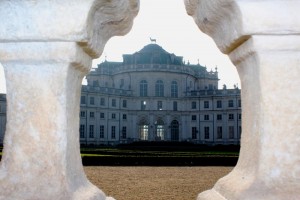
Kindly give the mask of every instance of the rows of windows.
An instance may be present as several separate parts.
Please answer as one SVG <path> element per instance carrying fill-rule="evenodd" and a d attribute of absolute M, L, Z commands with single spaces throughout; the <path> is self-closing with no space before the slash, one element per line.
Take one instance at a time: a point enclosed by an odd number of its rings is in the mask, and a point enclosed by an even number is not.
<path fill-rule="evenodd" d="M 95 118 L 95 112 L 91 112 L 93 111 L 89 112 L 90 116 L 90 118 Z M 105 113 L 101 112 L 100 115 L 100 119 L 105 119 Z M 86 113 L 85 111 L 81 111 L 80 113 L 80 117 L 85 117 L 85 113 Z M 111 113 L 111 119 L 116 119 L 116 113 Z M 122 114 L 122 119 L 125 120 L 127 119 L 127 114 Z"/>
<path fill-rule="evenodd" d="M 165 96 L 164 91 L 165 85 L 164 87 L 164 82 L 161 80 L 157 80 L 155 84 L 155 96 L 158 97 L 163 97 Z M 140 80 L 140 95 L 141 97 L 145 97 L 148 96 L 148 82 L 146 80 L 142 80 L 141 82 Z M 177 98 L 178 96 L 178 83 L 176 81 L 172 81 L 170 90 L 171 94 L 171 97 Z"/>
<path fill-rule="evenodd" d="M 228 139 L 234 139 L 234 137 L 235 131 L 234 126 L 228 126 Z M 217 139 L 224 139 L 223 132 L 223 128 L 222 126 L 218 126 L 217 129 Z M 204 139 L 210 139 L 210 128 L 209 126 L 205 126 L 204 129 Z M 192 127 L 191 138 L 193 139 L 197 139 L 197 134 L 198 132 L 197 127 Z M 241 126 L 239 126 L 238 129 L 238 133 L 237 138 L 240 138 L 241 134 Z"/>
<path fill-rule="evenodd" d="M 222 108 L 223 106 L 222 100 L 217 100 L 216 103 L 216 108 Z M 230 99 L 232 100 L 228 100 L 228 108 L 233 108 L 234 106 L 234 100 Z M 192 101 L 191 104 L 191 109 L 197 109 L 197 103 L 196 101 Z M 208 101 L 204 101 L 204 103 L 203 107 L 207 109 L 210 108 L 210 102 Z M 239 99 L 237 104 L 239 108 L 240 106 L 241 108 L 241 100 Z"/>
<path fill-rule="evenodd" d="M 234 116 L 236 116 L 232 113 L 229 113 L 228 116 L 228 120 L 234 120 Z M 217 114 L 216 117 L 217 117 L 217 121 L 223 120 L 223 115 L 221 114 Z M 206 114 L 204 116 L 204 120 L 206 121 L 210 120 L 210 115 Z M 197 115 L 191 115 L 191 119 L 192 121 L 196 121 L 197 119 Z M 238 114 L 238 119 L 241 120 L 241 114 Z"/>
<path fill-rule="evenodd" d="M 100 106 L 106 106 L 106 98 L 102 97 L 100 99 Z M 91 105 L 95 105 L 95 97 L 91 97 L 93 96 L 89 97 L 89 104 Z M 117 100 L 115 99 L 111 99 L 111 107 L 117 107 Z M 122 106 L 123 108 L 127 108 L 127 101 L 128 100 L 124 99 L 122 101 Z M 79 103 L 83 104 L 86 104 L 86 96 L 81 96 L 81 102 Z"/>
<path fill-rule="evenodd" d="M 89 125 L 89 129 L 88 132 L 89 138 L 95 138 L 95 126 L 93 125 Z M 79 131 L 80 133 L 80 138 L 85 138 L 85 125 L 81 123 Z M 99 130 L 99 138 L 104 139 L 104 135 L 105 127 L 104 125 L 100 125 Z M 116 139 L 116 126 L 111 126 L 111 130 L 110 137 L 112 139 Z M 121 137 L 122 139 L 126 139 L 127 137 L 127 127 L 125 126 L 122 127 Z"/>
<path fill-rule="evenodd" d="M 162 84 L 160 81 L 157 85 L 156 96 L 163 96 L 163 93 Z M 147 89 L 142 89 L 142 88 L 147 87 L 143 85 L 146 84 L 143 82 L 141 87 L 141 94 L 142 94 L 146 96 L 148 95 L 146 93 Z M 162 101 L 158 101 L 157 104 L 157 110 L 162 110 L 163 108 L 163 103 Z M 203 102 L 203 106 L 205 109 L 209 109 L 210 107 L 210 103 L 209 101 L 205 101 Z M 172 88 L 173 93 L 172 97 L 177 97 L 177 92 L 174 92 L 179 90 L 175 89 L 178 87 L 176 86 L 172 86 L 173 90 Z M 111 99 L 111 106 L 113 107 L 117 107 L 117 100 L 115 99 Z M 141 103 L 141 110 L 146 110 L 146 102 L 144 99 Z M 234 100 L 228 100 L 228 108 L 230 108 L 234 107 Z M 191 109 L 197 109 L 197 103 L 196 101 L 192 101 L 191 104 Z M 217 100 L 216 102 L 217 108 L 222 108 L 222 100 Z M 100 104 L 101 106 L 105 106 L 105 100 L 107 100 L 103 97 L 101 97 L 100 100 Z M 127 108 L 127 100 L 123 99 L 122 102 L 122 108 Z M 94 97 L 90 97 L 90 105 L 95 105 L 95 99 Z M 177 101 L 174 101 L 173 104 L 173 110 L 176 111 L 177 111 Z M 84 104 L 85 104 L 85 96 L 81 96 L 81 103 Z M 238 102 L 238 106 L 241 107 L 241 101 L 239 98 Z M 172 85 L 178 85 L 174 83 L 173 83 Z"/>

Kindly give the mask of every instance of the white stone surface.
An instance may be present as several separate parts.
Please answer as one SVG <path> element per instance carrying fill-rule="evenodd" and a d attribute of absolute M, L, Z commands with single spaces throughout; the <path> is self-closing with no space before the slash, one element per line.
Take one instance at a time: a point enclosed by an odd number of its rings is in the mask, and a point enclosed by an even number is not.
<path fill-rule="evenodd" d="M 300 65 L 300 35 L 299 16 L 295 16 L 296 9 L 300 7 L 299 1 L 279 0 L 275 1 L 267 0 L 263 1 L 235 0 L 228 1 L 222 0 L 211 1 L 207 0 L 185 0 L 187 12 L 193 16 L 199 28 L 213 38 L 221 51 L 228 54 L 238 70 L 242 85 L 242 104 L 243 126 L 240 157 L 237 165 L 232 172 L 218 181 L 213 189 L 199 194 L 198 200 L 261 200 L 278 200 L 284 199 L 295 200 L 300 198 L 300 161 L 299 148 L 300 142 L 298 134 L 300 127 L 300 111 L 297 107 L 300 103 L 299 87 Z"/>
<path fill-rule="evenodd" d="M 82 78 L 87 74 L 91 66 L 91 60 L 96 56 L 100 55 L 107 40 L 114 35 L 124 34 L 130 30 L 132 22 L 138 11 L 139 2 L 135 0 L 90 1 L 69 0 L 57 2 L 48 0 L 36 1 L 16 1 L 2 0 L 0 4 L 0 61 L 4 68 L 5 72 L 7 88 L 7 123 L 2 160 L 0 166 L 0 200 L 31 200 L 36 199 L 51 200 L 55 199 L 60 200 L 70 199 L 75 200 L 97 200 L 112 199 L 105 196 L 103 192 L 88 181 L 83 171 L 79 147 L 79 103 Z"/>

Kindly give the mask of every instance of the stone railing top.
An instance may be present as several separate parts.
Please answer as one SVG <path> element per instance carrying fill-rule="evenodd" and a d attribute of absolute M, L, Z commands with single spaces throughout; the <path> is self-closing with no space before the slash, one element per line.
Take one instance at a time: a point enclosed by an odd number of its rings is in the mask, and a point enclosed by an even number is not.
<path fill-rule="evenodd" d="M 300 1 L 290 0 L 212 0 L 185 0 L 186 12 L 193 17 L 200 30 L 212 37 L 221 51 L 227 54 L 249 38 L 250 35 L 267 35 L 271 34 L 275 35 L 298 34 L 300 33 L 300 16 L 298 12 L 300 5 Z"/>
<path fill-rule="evenodd" d="M 35 1 L 31 0 L 18 1 L 0 0 L 0 42 L 32 42 L 55 41 L 78 42 L 83 48 L 87 54 L 94 58 L 99 57 L 107 40 L 114 35 L 125 35 L 132 27 L 133 18 L 137 15 L 139 8 L 139 0 L 128 0 L 124 1 L 116 0 L 66 0 L 62 1 L 44 0 Z"/>

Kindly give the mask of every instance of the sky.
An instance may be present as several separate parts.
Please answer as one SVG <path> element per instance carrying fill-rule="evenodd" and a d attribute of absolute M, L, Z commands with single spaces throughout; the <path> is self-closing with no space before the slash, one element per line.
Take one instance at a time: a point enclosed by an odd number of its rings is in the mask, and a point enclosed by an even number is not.
<path fill-rule="evenodd" d="M 156 39 L 156 43 L 170 53 L 173 53 L 178 56 L 183 56 L 183 60 L 188 61 L 192 64 L 196 64 L 198 63 L 203 66 L 206 66 L 209 72 L 212 68 L 213 72 L 217 66 L 219 74 L 219 88 L 222 88 L 223 84 L 227 84 L 227 88 L 233 88 L 234 84 L 238 84 L 240 88 L 240 81 L 236 69 L 229 59 L 228 56 L 221 53 L 216 46 L 213 40 L 199 30 L 192 17 L 188 16 L 185 9 L 183 0 L 140 0 L 140 10 L 135 20 L 131 31 L 126 36 L 116 36 L 110 39 L 105 46 L 103 53 L 100 58 L 93 60 L 93 66 L 94 68 L 105 59 L 109 61 L 118 61 L 122 62 L 122 55 L 135 53 L 150 43 L 150 37 Z M 2 66 L 0 64 L 0 93 L 6 93 L 5 80 Z"/>

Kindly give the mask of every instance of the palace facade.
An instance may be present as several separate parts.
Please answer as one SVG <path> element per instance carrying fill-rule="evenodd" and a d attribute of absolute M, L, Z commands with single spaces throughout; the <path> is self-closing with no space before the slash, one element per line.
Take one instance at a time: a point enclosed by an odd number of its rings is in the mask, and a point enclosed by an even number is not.
<path fill-rule="evenodd" d="M 88 145 L 113 145 L 121 143 L 129 143 L 135 141 L 188 141 L 203 144 L 239 144 L 241 133 L 241 109 L 240 88 L 226 89 L 225 85 L 222 89 L 218 89 L 218 74 L 217 69 L 208 71 L 206 67 L 196 64 L 185 63 L 182 57 L 169 53 L 157 44 L 148 44 L 136 53 L 123 55 L 123 62 L 114 62 L 104 61 L 91 71 L 87 77 L 87 85 L 82 86 L 80 114 L 80 143 Z"/>

